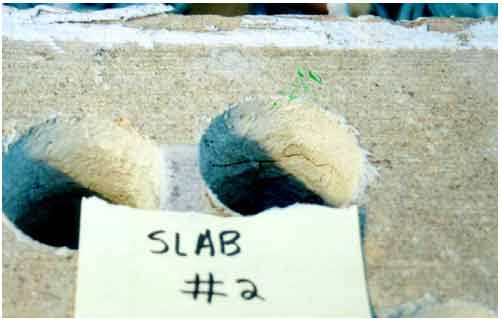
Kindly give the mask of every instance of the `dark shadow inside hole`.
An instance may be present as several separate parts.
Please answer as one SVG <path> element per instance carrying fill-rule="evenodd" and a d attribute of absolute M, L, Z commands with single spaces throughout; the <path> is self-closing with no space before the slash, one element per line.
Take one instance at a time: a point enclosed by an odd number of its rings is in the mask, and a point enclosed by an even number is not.
<path fill-rule="evenodd" d="M 3 192 L 2 196 L 3 212 L 12 223 L 24 233 L 34 239 L 47 245 L 59 247 L 64 246 L 74 249 L 78 248 L 81 201 L 83 197 L 96 196 L 102 197 L 85 188 L 60 171 L 30 156 L 29 134 L 10 146 L 7 153 L 3 155 L 2 170 L 3 168 L 2 184 Z"/>
<path fill-rule="evenodd" d="M 89 192 L 83 191 L 81 192 L 70 192 L 59 195 L 49 197 L 32 204 L 32 210 L 21 215 L 14 221 L 15 225 L 32 238 L 45 244 L 57 247 L 66 246 L 72 249 L 78 249 L 81 203 L 82 197 L 94 195 Z"/>
<path fill-rule="evenodd" d="M 254 162 L 259 164 L 256 168 L 244 170 L 241 174 L 229 177 L 221 181 L 216 192 L 221 202 L 222 202 L 231 209 L 243 215 L 253 215 L 273 207 L 285 207 L 297 203 L 305 203 L 325 205 L 325 203 L 321 197 L 304 185 L 305 184 L 272 163 L 263 166 L 260 162 Z M 250 166 L 245 164 L 236 166 Z"/>
<path fill-rule="evenodd" d="M 228 126 L 226 122 L 228 118 L 221 115 L 213 120 L 201 139 L 199 147 L 199 159 L 202 175 L 211 190 L 225 206 L 243 215 L 253 215 L 273 207 L 285 207 L 297 203 L 305 203 L 326 205 L 322 197 L 310 189 L 300 180 L 280 167 L 276 161 L 261 147 L 259 143 L 236 133 L 233 126 Z"/>

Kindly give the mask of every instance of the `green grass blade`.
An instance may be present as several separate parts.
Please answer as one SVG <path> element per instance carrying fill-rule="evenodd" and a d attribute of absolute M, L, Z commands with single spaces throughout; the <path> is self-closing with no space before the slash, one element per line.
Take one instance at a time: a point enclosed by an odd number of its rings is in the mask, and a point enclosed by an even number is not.
<path fill-rule="evenodd" d="M 321 80 L 320 76 L 313 72 L 314 71 L 309 70 L 308 73 L 309 78 L 319 84 L 322 84 L 322 78 Z"/>

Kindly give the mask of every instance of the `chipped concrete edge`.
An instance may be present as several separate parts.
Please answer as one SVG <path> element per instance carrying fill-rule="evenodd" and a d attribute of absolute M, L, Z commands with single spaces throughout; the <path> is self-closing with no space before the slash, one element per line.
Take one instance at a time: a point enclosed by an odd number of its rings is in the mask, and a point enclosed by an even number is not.
<path fill-rule="evenodd" d="M 411 27 L 382 20 L 375 21 L 366 16 L 355 18 L 332 21 L 327 20 L 319 21 L 293 16 L 241 16 L 238 28 L 224 31 L 209 26 L 205 32 L 187 31 L 176 31 L 165 28 L 148 29 L 126 26 L 121 21 L 148 16 L 169 13 L 170 7 L 162 5 L 151 5 L 112 9 L 89 13 L 55 10 L 51 12 L 37 8 L 22 10 L 4 6 L 2 10 L 3 20 L 3 39 L 33 42 L 46 42 L 57 51 L 64 51 L 58 43 L 76 41 L 100 45 L 107 48 L 129 44 L 133 44 L 146 48 L 153 48 L 157 45 L 187 46 L 191 45 L 220 46 L 299 48 L 315 48 L 331 50 L 344 49 L 491 49 L 497 50 L 498 20 L 483 20 L 466 26 L 463 30 L 456 32 L 447 32 L 431 31 L 426 24 Z M 104 24 L 94 23 L 101 21 L 111 22 Z"/>
<path fill-rule="evenodd" d="M 42 24 L 67 23 L 82 23 L 105 22 L 111 22 L 124 21 L 172 12 L 174 11 L 174 7 L 169 5 L 157 4 L 149 4 L 147 5 L 134 5 L 122 8 L 79 12 L 57 7 L 53 7 L 48 5 L 38 5 L 32 8 L 22 10 L 7 6 L 3 6 L 3 13 L 20 22 Z"/>

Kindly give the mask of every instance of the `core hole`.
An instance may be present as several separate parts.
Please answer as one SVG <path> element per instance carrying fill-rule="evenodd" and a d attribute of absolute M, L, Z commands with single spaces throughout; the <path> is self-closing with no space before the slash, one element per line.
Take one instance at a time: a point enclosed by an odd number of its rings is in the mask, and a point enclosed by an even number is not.
<path fill-rule="evenodd" d="M 208 187 L 221 203 L 230 209 L 242 215 L 253 215 L 273 207 L 285 207 L 297 203 L 305 203 L 325 205 L 323 198 L 309 188 L 299 179 L 282 168 L 279 161 L 275 160 L 261 147 L 260 143 L 237 134 L 225 124 L 225 117 L 221 115 L 213 120 L 201 139 L 199 147 L 199 157 L 202 176 Z"/>
<path fill-rule="evenodd" d="M 2 197 L 4 214 L 19 230 L 33 239 L 47 245 L 58 247 L 65 246 L 72 249 L 78 249 L 80 213 L 80 206 L 82 198 L 97 194 L 77 183 L 60 171 L 37 159 L 33 159 L 27 151 L 26 144 L 29 137 L 25 136 L 9 147 L 8 151 L 4 154 L 2 167 L 3 171 L 2 184 L 3 192 Z"/>

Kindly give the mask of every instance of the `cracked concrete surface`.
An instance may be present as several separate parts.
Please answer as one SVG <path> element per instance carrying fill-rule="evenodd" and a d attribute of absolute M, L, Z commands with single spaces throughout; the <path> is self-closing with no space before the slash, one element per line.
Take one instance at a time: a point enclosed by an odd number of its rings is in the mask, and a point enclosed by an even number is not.
<path fill-rule="evenodd" d="M 343 117 L 317 105 L 314 99 L 301 96 L 292 101 L 284 96 L 282 103 L 262 101 L 255 101 L 235 106 L 213 120 L 201 139 L 199 151 L 201 171 L 208 188 L 214 196 L 231 210 L 248 215 L 257 213 L 274 206 L 285 206 L 300 202 L 304 202 L 343 207 L 354 204 L 362 205 L 361 199 L 366 187 L 377 174 L 374 168 L 366 159 L 367 152 L 358 145 L 357 131 L 349 125 Z"/>

